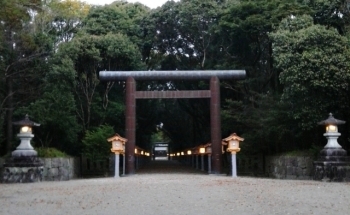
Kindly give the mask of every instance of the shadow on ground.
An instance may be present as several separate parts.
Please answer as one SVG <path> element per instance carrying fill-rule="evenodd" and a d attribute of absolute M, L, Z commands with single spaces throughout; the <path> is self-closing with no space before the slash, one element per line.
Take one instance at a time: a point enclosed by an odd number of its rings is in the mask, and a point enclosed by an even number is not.
<path fill-rule="evenodd" d="M 207 172 L 198 170 L 190 166 L 184 165 L 177 161 L 169 160 L 163 161 L 165 160 L 154 160 L 156 161 L 151 161 L 138 169 L 136 174 L 207 174 Z"/>

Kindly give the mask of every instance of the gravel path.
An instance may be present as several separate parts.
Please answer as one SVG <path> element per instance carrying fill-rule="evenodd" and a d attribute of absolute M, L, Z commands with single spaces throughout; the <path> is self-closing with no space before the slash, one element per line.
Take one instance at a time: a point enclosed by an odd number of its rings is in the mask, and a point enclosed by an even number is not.
<path fill-rule="evenodd" d="M 249 215 L 262 214 L 314 214 L 321 215 L 325 214 L 340 215 L 350 214 L 350 183 L 330 183 L 310 181 L 278 180 L 244 177 L 232 178 L 228 176 L 221 176 L 207 175 L 189 168 L 184 167 L 174 162 L 166 162 L 154 162 L 149 166 L 144 168 L 134 175 L 116 179 L 110 178 L 75 180 L 60 182 L 48 182 L 25 184 L 0 184 L 0 214 L 36 214 L 120 214 L 125 215 L 132 214 L 157 215 L 180 214 L 184 215 L 201 214 L 211 214 L 215 215 L 230 214 L 245 214 Z"/>

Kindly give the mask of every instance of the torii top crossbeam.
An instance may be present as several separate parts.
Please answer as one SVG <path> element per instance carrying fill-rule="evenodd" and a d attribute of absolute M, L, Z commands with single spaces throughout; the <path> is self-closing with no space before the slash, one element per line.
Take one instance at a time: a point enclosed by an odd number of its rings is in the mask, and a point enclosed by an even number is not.
<path fill-rule="evenodd" d="M 99 76 L 100 81 L 122 81 L 127 80 L 128 77 L 132 77 L 136 80 L 194 80 L 202 80 L 209 79 L 212 77 L 217 77 L 220 79 L 244 79 L 246 75 L 246 70 L 198 70 L 184 71 L 177 70 L 173 71 L 100 71 Z"/>

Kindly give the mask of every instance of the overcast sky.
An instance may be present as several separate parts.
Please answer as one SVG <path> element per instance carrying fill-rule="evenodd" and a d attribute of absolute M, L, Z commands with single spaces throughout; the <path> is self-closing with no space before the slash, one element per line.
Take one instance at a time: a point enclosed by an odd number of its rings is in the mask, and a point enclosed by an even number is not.
<path fill-rule="evenodd" d="M 155 8 L 164 4 L 167 0 L 126 0 L 129 2 L 133 2 L 131 3 L 138 2 L 139 2 L 151 8 Z M 90 4 L 101 5 L 109 4 L 117 0 L 80 0 Z M 177 1 L 179 0 L 174 0 Z"/>

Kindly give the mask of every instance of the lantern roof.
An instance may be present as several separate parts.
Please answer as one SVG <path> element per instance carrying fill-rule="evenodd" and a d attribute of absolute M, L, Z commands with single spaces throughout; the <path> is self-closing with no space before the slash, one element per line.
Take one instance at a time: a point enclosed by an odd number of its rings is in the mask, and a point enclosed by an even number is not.
<path fill-rule="evenodd" d="M 206 148 L 211 146 L 211 143 L 207 143 L 205 144 L 199 145 L 193 148 L 193 150 L 201 148 Z"/>
<path fill-rule="evenodd" d="M 196 146 L 199 148 L 206 148 L 211 146 L 211 143 L 207 143 L 202 145 Z"/>
<path fill-rule="evenodd" d="M 135 149 L 142 151 L 146 151 L 146 150 L 137 146 L 135 146 Z"/>
<path fill-rule="evenodd" d="M 32 121 L 30 120 L 28 114 L 26 114 L 24 119 L 11 123 L 14 125 L 25 126 L 29 126 L 31 127 L 36 126 L 40 126 L 40 124 Z"/>
<path fill-rule="evenodd" d="M 318 122 L 318 125 L 337 125 L 344 124 L 347 122 L 342 120 L 336 119 L 334 118 L 332 113 L 330 113 L 328 119 Z"/>
<path fill-rule="evenodd" d="M 194 147 L 192 149 L 193 153 L 194 152 L 198 151 L 200 147 L 198 146 Z"/>
<path fill-rule="evenodd" d="M 128 141 L 126 140 L 128 139 L 121 137 L 117 132 L 114 136 L 107 139 L 108 142 L 116 141 L 120 141 L 124 143 Z"/>
<path fill-rule="evenodd" d="M 223 139 L 224 142 L 229 142 L 227 141 L 233 140 L 244 141 L 244 138 L 240 137 L 235 133 L 233 133 L 228 137 Z"/>
<path fill-rule="evenodd" d="M 226 146 L 228 143 L 229 142 L 221 141 L 221 144 Z"/>
<path fill-rule="evenodd" d="M 208 144 L 204 144 L 205 149 L 206 148 L 211 146 L 213 144 L 209 143 L 206 143 Z"/>

